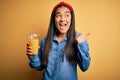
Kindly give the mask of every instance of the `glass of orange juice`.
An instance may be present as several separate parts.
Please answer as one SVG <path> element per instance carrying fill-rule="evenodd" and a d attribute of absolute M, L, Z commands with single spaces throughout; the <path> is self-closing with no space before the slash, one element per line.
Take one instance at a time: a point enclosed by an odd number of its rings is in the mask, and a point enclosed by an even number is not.
<path fill-rule="evenodd" d="M 32 50 L 32 53 L 36 55 L 38 52 L 39 40 L 39 34 L 32 34 L 28 36 L 28 41 Z"/>

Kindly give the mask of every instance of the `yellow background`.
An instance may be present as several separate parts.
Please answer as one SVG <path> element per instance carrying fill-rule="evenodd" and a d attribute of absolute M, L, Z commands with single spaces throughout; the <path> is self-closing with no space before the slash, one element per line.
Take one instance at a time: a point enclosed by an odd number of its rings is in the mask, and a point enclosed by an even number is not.
<path fill-rule="evenodd" d="M 33 23 L 37 28 L 36 33 L 37 33 L 41 35 L 40 39 L 41 39 L 46 35 L 49 23 L 51 13 L 54 6 L 62 0 L 1 0 L 0 1 L 0 80 L 40 80 L 42 75 L 42 72 L 37 71 L 29 67 L 28 62 L 29 64 L 29 61 L 26 55 L 26 50 L 27 34 L 28 36 L 31 32 Z M 120 80 L 120 27 L 120 0 L 63 0 L 63 1 L 67 2 L 73 6 L 75 12 L 76 20 L 76 31 L 78 31 L 83 33 L 90 32 L 91 34 L 88 40 L 90 48 L 91 62 L 89 69 L 85 72 L 80 71 L 79 67 L 78 70 L 78 74 L 79 80 Z"/>

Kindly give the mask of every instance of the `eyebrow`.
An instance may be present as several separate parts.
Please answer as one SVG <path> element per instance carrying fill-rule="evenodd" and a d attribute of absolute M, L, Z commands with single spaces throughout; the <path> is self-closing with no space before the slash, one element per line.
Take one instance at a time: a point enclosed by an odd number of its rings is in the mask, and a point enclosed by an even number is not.
<path fill-rule="evenodd" d="M 64 13 L 71 13 L 69 11 L 65 11 Z M 60 14 L 62 12 L 57 12 L 54 14 Z"/>

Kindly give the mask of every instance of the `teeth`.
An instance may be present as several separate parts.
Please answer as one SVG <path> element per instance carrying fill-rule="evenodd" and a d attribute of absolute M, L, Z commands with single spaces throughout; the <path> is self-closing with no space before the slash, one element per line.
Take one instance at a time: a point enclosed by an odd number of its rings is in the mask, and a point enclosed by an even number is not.
<path fill-rule="evenodd" d="M 66 24 L 65 23 L 61 23 L 58 25 L 62 26 L 66 26 Z"/>
<path fill-rule="evenodd" d="M 60 26 L 65 26 L 65 24 L 60 24 Z"/>

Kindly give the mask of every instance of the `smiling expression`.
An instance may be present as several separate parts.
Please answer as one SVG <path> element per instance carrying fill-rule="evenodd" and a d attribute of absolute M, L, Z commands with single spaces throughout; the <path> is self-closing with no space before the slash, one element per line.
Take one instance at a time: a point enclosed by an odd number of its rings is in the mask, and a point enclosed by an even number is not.
<path fill-rule="evenodd" d="M 56 27 L 59 32 L 59 34 L 66 34 L 68 32 L 71 22 L 71 14 L 70 10 L 66 7 L 62 6 L 63 7 L 59 7 L 56 11 L 55 16 L 55 25 Z"/>

